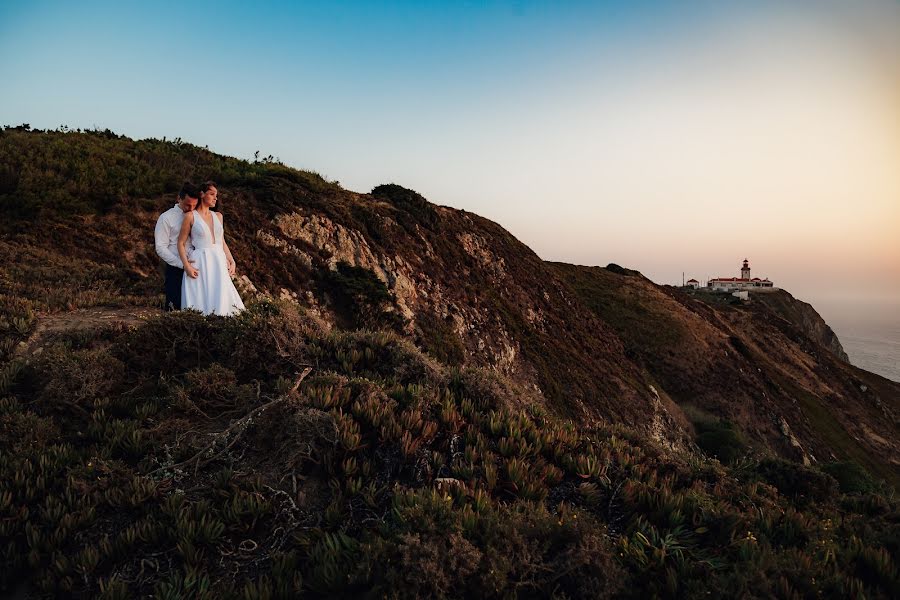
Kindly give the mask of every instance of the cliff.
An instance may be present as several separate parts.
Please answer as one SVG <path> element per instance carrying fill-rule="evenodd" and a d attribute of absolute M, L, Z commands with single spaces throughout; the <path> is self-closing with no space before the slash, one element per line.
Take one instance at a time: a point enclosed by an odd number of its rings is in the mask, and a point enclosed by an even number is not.
<path fill-rule="evenodd" d="M 835 354 L 836 337 L 813 309 L 782 291 L 752 294 L 747 304 L 729 295 L 657 286 L 636 272 L 622 272 L 619 268 L 583 267 L 554 263 L 555 270 L 600 317 L 616 331 L 632 360 L 648 373 L 660 390 L 664 390 L 695 425 L 721 417 L 737 425 L 751 444 L 764 447 L 791 459 L 809 463 L 852 457 L 893 482 L 900 458 L 888 441 L 897 438 L 897 384 L 848 364 L 843 353 Z M 871 392 L 876 386 L 882 394 Z"/>
<path fill-rule="evenodd" d="M 149 140 L 136 142 L 110 134 L 39 133 L 6 130 L 0 143 L 5 194 L 2 199 L 7 231 L 16 231 L 3 248 L 12 265 L 6 278 L 27 297 L 48 283 L 60 295 L 68 284 L 79 294 L 126 295 L 152 304 L 158 300 L 158 260 L 151 245 L 152 224 L 184 177 L 217 179 L 229 238 L 247 292 L 290 299 L 325 320 L 329 327 L 390 329 L 408 338 L 433 357 L 452 365 L 485 367 L 516 381 L 558 415 L 637 427 L 674 446 L 690 443 L 698 416 L 734 420 L 756 450 L 807 462 L 853 458 L 880 476 L 897 482 L 898 450 L 885 440 L 897 439 L 899 386 L 849 366 L 835 335 L 810 306 L 783 292 L 756 295 L 748 306 L 715 295 L 693 294 L 657 286 L 636 272 L 546 263 L 499 225 L 474 214 L 432 204 L 417 193 L 395 185 L 378 186 L 371 194 L 352 193 L 315 175 L 268 162 L 250 163 L 229 159 L 186 144 Z M 80 264 L 60 282 L 59 269 Z M 884 390 L 877 399 L 859 386 Z M 77 279 L 81 264 L 90 265 L 82 281 Z"/>
<path fill-rule="evenodd" d="M 899 385 L 849 365 L 836 339 L 812 308 L 781 292 L 742 303 L 726 295 L 692 293 L 653 284 L 637 271 L 546 262 L 497 224 L 469 212 L 433 204 L 415 192 L 391 183 L 362 194 L 278 163 L 238 161 L 180 141 L 132 140 L 107 132 L 39 132 L 8 128 L 0 133 L 0 247 L 3 452 L 0 509 L 9 511 L 10 565 L 32 565 L 39 588 L 60 595 L 90 595 L 101 589 L 100 573 L 130 593 L 195 593 L 198 573 L 255 585 L 244 596 L 266 598 L 257 568 L 287 597 L 299 589 L 324 595 L 400 588 L 421 596 L 441 581 L 480 596 L 522 590 L 539 596 L 561 586 L 570 597 L 628 594 L 602 574 L 616 572 L 635 594 L 695 593 L 712 583 L 724 594 L 788 594 L 810 578 L 786 576 L 783 590 L 747 566 L 757 549 L 735 550 L 739 531 L 767 532 L 759 551 L 787 574 L 790 547 L 814 557 L 819 539 L 839 546 L 844 566 L 835 576 L 816 571 L 817 593 L 852 590 L 858 576 L 871 594 L 890 594 L 892 565 L 847 541 L 865 536 L 876 548 L 891 547 L 895 528 L 865 531 L 865 510 L 889 521 L 897 507 L 882 494 L 857 503 L 837 494 L 897 487 Z M 152 243 L 153 224 L 184 178 L 215 180 L 243 295 L 254 306 L 242 317 L 225 321 L 186 314 L 159 316 L 161 280 Z M 824 533 L 824 518 L 802 513 L 803 525 L 783 525 L 785 511 L 806 511 L 810 502 L 846 529 Z M 155 567 L 125 561 L 135 546 L 164 557 L 153 577 L 135 575 Z M 688 562 L 654 562 L 669 539 L 690 549 Z M 46 502 L 47 531 L 34 524 L 36 501 Z M 309 366 L 314 375 L 292 387 L 294 375 Z M 138 528 L 121 540 L 115 522 Z M 791 526 L 803 529 L 803 540 L 787 537 Z M 71 539 L 98 518 L 102 526 Z M 502 562 L 507 539 L 515 557 Z M 842 469 L 860 477 L 835 481 Z M 90 554 L 62 560 L 68 549 Z"/>
<path fill-rule="evenodd" d="M 843 361 L 848 362 L 850 361 L 837 336 L 815 309 L 812 305 L 795 298 L 785 290 L 775 290 L 769 293 L 754 294 L 754 300 L 764 304 L 775 313 L 799 329 L 806 336 L 822 345 Z"/>

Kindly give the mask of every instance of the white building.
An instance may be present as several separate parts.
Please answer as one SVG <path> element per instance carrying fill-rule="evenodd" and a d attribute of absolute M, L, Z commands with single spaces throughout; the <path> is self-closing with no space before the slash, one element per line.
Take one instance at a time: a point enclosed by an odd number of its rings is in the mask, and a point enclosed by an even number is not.
<path fill-rule="evenodd" d="M 749 266 L 749 261 L 745 257 L 741 270 L 741 277 L 722 277 L 710 279 L 707 284 L 707 288 L 714 291 L 758 290 L 763 289 L 774 289 L 774 283 L 767 278 L 763 279 L 750 277 L 751 270 Z"/>
<path fill-rule="evenodd" d="M 697 280 L 692 278 L 686 282 L 686 286 L 695 289 L 699 289 L 701 283 Z"/>

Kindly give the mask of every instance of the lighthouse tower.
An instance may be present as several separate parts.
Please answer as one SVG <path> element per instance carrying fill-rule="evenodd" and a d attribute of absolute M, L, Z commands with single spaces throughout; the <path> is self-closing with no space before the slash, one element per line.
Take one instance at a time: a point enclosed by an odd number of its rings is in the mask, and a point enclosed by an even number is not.
<path fill-rule="evenodd" d="M 749 261 L 745 257 L 741 270 L 741 278 L 746 280 L 750 280 L 750 272 Z"/>

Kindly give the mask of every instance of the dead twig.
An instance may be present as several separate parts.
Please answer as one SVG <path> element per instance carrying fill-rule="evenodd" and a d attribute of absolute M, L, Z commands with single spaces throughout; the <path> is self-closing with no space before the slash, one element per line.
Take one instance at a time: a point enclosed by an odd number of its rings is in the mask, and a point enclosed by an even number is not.
<path fill-rule="evenodd" d="M 252 410 L 248 414 L 234 422 L 227 428 L 221 432 L 215 434 L 211 442 L 189 459 L 168 467 L 161 467 L 147 474 L 152 475 L 168 469 L 174 470 L 183 468 L 196 460 L 195 471 L 204 465 L 214 460 L 232 447 L 242 435 L 254 418 L 268 409 L 286 399 L 299 388 L 300 384 L 313 369 L 307 367 L 299 376 L 292 388 L 284 394 Z M 214 455 L 201 462 L 201 457 L 216 446 L 220 441 L 236 431 L 237 433 L 225 447 Z"/>

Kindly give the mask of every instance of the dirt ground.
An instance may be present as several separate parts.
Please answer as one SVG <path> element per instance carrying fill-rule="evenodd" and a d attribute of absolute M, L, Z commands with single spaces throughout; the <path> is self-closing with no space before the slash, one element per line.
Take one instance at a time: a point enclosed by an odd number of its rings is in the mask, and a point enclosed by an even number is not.
<path fill-rule="evenodd" d="M 20 343 L 15 352 L 15 358 L 28 358 L 41 352 L 46 341 L 58 334 L 119 326 L 128 327 L 137 325 L 149 318 L 160 314 L 162 310 L 149 307 L 128 306 L 115 308 L 107 307 L 98 307 L 87 309 L 81 309 L 65 313 L 41 314 L 37 316 L 38 325 L 28 339 Z"/>

